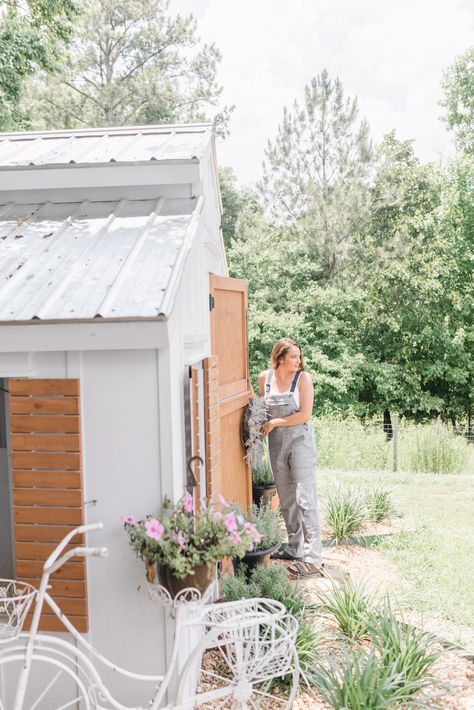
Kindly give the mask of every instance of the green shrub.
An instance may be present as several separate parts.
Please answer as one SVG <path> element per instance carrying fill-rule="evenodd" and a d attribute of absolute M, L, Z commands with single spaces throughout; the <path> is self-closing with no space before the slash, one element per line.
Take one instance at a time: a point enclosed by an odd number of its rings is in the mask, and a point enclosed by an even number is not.
<path fill-rule="evenodd" d="M 271 548 L 278 543 L 282 542 L 283 537 L 282 518 L 280 512 L 272 510 L 271 505 L 262 500 L 259 505 L 252 504 L 250 511 L 250 519 L 257 529 L 261 536 L 260 542 L 254 544 L 254 550 L 262 550 Z"/>
<path fill-rule="evenodd" d="M 368 592 L 364 586 L 356 583 L 349 579 L 344 579 L 340 584 L 334 583 L 329 590 L 319 592 L 319 598 L 322 604 L 322 611 L 326 614 L 335 618 L 342 633 L 352 641 L 360 639 L 367 635 L 369 619 L 371 615 L 375 598 L 375 594 Z"/>
<path fill-rule="evenodd" d="M 395 509 L 391 497 L 391 490 L 386 488 L 382 483 L 375 483 L 368 492 L 366 498 L 367 508 L 370 520 L 374 522 L 379 523 L 389 518 L 395 514 Z"/>
<path fill-rule="evenodd" d="M 253 467 L 252 468 L 252 482 L 254 486 L 262 486 L 275 484 L 274 478 L 270 463 L 268 460 L 264 459 L 261 463 Z"/>
<path fill-rule="evenodd" d="M 368 513 L 364 495 L 360 489 L 355 487 L 346 487 L 339 485 L 335 485 L 328 493 L 322 505 L 325 522 L 336 542 L 348 539 L 356 533 L 360 531 L 367 519 Z"/>

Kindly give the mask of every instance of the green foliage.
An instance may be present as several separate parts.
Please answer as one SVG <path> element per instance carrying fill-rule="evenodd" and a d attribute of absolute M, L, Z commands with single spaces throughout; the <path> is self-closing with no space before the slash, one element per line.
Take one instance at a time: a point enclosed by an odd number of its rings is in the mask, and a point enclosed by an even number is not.
<path fill-rule="evenodd" d="M 368 632 L 369 617 L 372 611 L 375 598 L 374 594 L 367 591 L 363 585 L 355 583 L 350 579 L 344 579 L 340 584 L 333 583 L 329 590 L 319 592 L 323 612 L 335 619 L 342 633 L 352 641 L 361 640 Z"/>
<path fill-rule="evenodd" d="M 192 15 L 171 17 L 168 13 L 169 0 L 124 0 L 119 4 L 111 0 L 82 0 L 83 13 L 76 25 L 74 36 L 62 74 L 56 77 L 38 76 L 30 83 L 27 105 L 35 119 L 35 127 L 42 128 L 147 124 L 205 120 L 207 111 L 219 103 L 222 89 L 216 82 L 217 67 L 222 57 L 214 44 L 204 45 L 196 34 L 196 21 Z M 219 112 L 214 111 L 214 124 L 224 133 L 230 109 L 225 107 Z"/>
<path fill-rule="evenodd" d="M 449 474 L 457 474 L 466 470 L 468 462 L 469 450 L 469 445 L 465 439 L 454 436 L 441 421 L 429 426 L 419 427 L 411 430 L 411 441 L 409 441 L 408 456 L 404 457 L 409 460 L 405 465 L 409 471 L 419 472 Z M 403 441 L 408 443 L 406 436 Z"/>
<path fill-rule="evenodd" d="M 268 549 L 281 542 L 283 538 L 282 521 L 281 514 L 277 511 L 273 511 L 270 505 L 261 500 L 260 505 L 252 504 L 249 518 L 261 536 L 261 540 L 254 544 L 254 551 Z"/>
<path fill-rule="evenodd" d="M 342 470 L 382 470 L 391 467 L 391 445 L 387 440 L 379 421 L 372 419 L 368 420 L 364 423 L 354 416 L 341 417 L 334 414 L 316 417 L 314 423 L 318 448 L 318 467 Z"/>
<path fill-rule="evenodd" d="M 373 648 L 368 651 L 356 649 L 347 650 L 342 658 L 330 658 L 326 664 L 316 666 L 311 675 L 311 680 L 315 684 L 324 700 L 335 710 L 386 710 L 386 708 L 397 707 L 400 703 L 402 707 L 420 706 L 412 696 L 419 690 L 419 684 L 411 681 L 396 671 L 392 664 L 382 664 L 377 653 Z"/>
<path fill-rule="evenodd" d="M 240 224 L 247 216 L 259 214 L 261 213 L 256 194 L 249 188 L 238 189 L 237 184 L 237 179 L 231 167 L 223 167 L 219 169 L 219 181 L 223 212 L 221 220 L 221 226 L 226 247 L 229 247 L 239 231 Z"/>
<path fill-rule="evenodd" d="M 336 485 L 330 489 L 325 498 L 322 505 L 325 523 L 336 542 L 340 542 L 348 539 L 361 530 L 367 520 L 368 514 L 366 502 L 363 492 L 360 488 Z"/>
<path fill-rule="evenodd" d="M 50 73 L 58 70 L 60 58 L 72 31 L 72 20 L 77 16 L 77 5 L 71 0 L 30 0 L 20 5 L 13 0 L 4 0 L 0 13 L 0 130 L 15 130 L 29 125 L 30 117 L 27 111 L 23 110 L 20 105 L 23 92 L 25 79 L 40 70 Z"/>
<path fill-rule="evenodd" d="M 368 492 L 366 497 L 369 519 L 376 523 L 379 523 L 389 518 L 396 513 L 391 496 L 391 490 L 386 488 L 382 483 L 378 482 L 373 484 Z"/>
<path fill-rule="evenodd" d="M 398 619 L 391 607 L 388 597 L 382 610 L 374 614 L 369 624 L 369 635 L 374 646 L 378 651 L 381 664 L 400 676 L 400 686 L 412 690 L 413 694 L 431 685 L 432 679 L 429 672 L 441 655 L 440 651 L 431 635 Z"/>
<path fill-rule="evenodd" d="M 274 485 L 275 483 L 272 469 L 269 461 L 265 459 L 260 463 L 252 468 L 252 481 L 254 486 L 259 486 Z"/>
<path fill-rule="evenodd" d="M 465 53 L 458 57 L 452 66 L 448 68 L 443 77 L 444 96 L 441 104 L 445 109 L 445 123 L 454 133 L 458 147 L 474 156 L 474 47 L 470 47 Z"/>

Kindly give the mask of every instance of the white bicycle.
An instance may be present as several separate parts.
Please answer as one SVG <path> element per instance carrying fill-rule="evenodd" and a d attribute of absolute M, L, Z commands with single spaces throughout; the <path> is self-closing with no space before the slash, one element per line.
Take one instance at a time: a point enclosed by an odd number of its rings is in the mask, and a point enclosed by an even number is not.
<path fill-rule="evenodd" d="M 26 583 L 14 580 L 0 580 L 0 710 L 144 710 L 143 705 L 123 705 L 109 692 L 96 667 L 100 664 L 129 680 L 150 685 L 150 699 L 146 707 L 152 710 L 187 710 L 192 707 L 249 709 L 258 708 L 291 708 L 297 691 L 299 672 L 295 643 L 298 625 L 282 604 L 270 599 L 248 599 L 237 602 L 205 604 L 195 589 L 184 589 L 173 601 L 163 588 L 155 587 L 154 594 L 160 601 L 172 606 L 175 612 L 175 630 L 173 647 L 166 673 L 162 675 L 141 675 L 119 667 L 99 653 L 75 628 L 48 593 L 49 576 L 73 557 L 107 556 L 107 548 L 76 547 L 65 552 L 65 548 L 75 536 L 103 528 L 102 523 L 76 527 L 61 541 L 44 564 L 39 590 Z M 183 632 L 191 627 L 200 632 L 178 680 L 176 698 L 170 703 L 166 701 L 166 693 L 177 666 L 178 650 Z M 77 646 L 59 637 L 38 633 L 39 622 L 45 602 L 77 641 Z M 205 651 L 210 651 L 213 662 L 204 664 L 196 691 L 196 670 Z M 34 608 L 30 631 L 23 634 L 21 628 L 33 602 Z"/>

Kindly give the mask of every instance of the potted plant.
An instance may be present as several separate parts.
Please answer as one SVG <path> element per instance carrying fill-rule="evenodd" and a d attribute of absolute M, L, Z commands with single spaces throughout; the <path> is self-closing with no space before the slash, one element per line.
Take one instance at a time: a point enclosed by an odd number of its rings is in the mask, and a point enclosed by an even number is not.
<path fill-rule="evenodd" d="M 124 526 L 131 546 L 136 555 L 145 562 L 148 583 L 158 583 L 167 588 L 173 598 L 178 592 L 187 587 L 194 587 L 203 592 L 213 578 L 217 562 L 227 555 L 238 559 L 260 542 L 260 536 L 252 522 L 245 519 L 237 508 L 229 504 L 220 495 L 218 508 L 211 503 L 203 507 L 195 515 L 192 496 L 187 492 L 175 505 L 166 497 L 159 518 L 149 516 L 139 521 L 129 514 L 124 519 Z"/>
<path fill-rule="evenodd" d="M 252 467 L 252 486 L 253 500 L 254 504 L 259 505 L 262 501 L 270 505 L 272 497 L 276 494 L 276 486 L 270 464 L 267 459 L 263 459 L 260 463 Z"/>
<path fill-rule="evenodd" d="M 256 565 L 269 563 L 270 554 L 276 550 L 282 542 L 283 534 L 281 516 L 279 512 L 272 510 L 271 506 L 263 501 L 258 505 L 252 504 L 248 522 L 256 528 L 260 536 L 260 540 L 255 542 L 252 550 L 248 550 L 241 559 L 237 558 L 233 559 L 234 572 L 238 572 L 240 565 L 245 565 L 247 573 L 250 574 Z"/>

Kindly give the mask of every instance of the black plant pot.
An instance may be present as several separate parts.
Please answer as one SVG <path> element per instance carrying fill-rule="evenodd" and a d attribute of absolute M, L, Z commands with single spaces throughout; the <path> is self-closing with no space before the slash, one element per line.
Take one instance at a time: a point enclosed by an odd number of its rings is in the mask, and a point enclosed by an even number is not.
<path fill-rule="evenodd" d="M 273 484 L 257 485 L 259 486 L 253 485 L 252 489 L 253 499 L 253 503 L 259 506 L 262 499 L 266 504 L 270 504 L 272 499 L 276 492 L 276 483 L 271 483 Z"/>
<path fill-rule="evenodd" d="M 233 558 L 232 561 L 234 572 L 237 575 L 241 566 L 245 566 L 245 575 L 248 580 L 257 565 L 268 565 L 270 558 L 270 554 L 277 550 L 281 543 L 278 542 L 270 548 L 247 552 L 243 558 Z"/>

